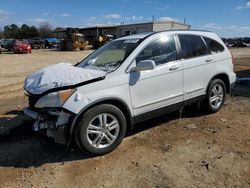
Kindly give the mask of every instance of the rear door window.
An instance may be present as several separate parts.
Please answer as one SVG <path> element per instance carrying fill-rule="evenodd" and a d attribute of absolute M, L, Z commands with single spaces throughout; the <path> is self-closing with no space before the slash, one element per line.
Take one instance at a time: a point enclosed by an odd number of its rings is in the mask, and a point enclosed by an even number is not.
<path fill-rule="evenodd" d="M 181 47 L 181 55 L 183 59 L 185 59 L 197 57 L 209 54 L 209 52 L 204 42 L 201 37 L 202 36 L 190 35 L 178 35 Z"/>
<path fill-rule="evenodd" d="M 223 44 L 222 46 L 219 42 L 218 42 L 212 39 L 205 37 L 202 38 L 205 40 L 205 41 L 209 49 L 212 53 L 216 53 L 223 52 L 224 50 Z"/>
<path fill-rule="evenodd" d="M 156 65 L 158 65 L 170 62 L 170 61 L 174 61 L 176 60 L 176 56 L 177 54 L 175 46 L 174 39 L 172 36 L 164 36 L 152 42 L 142 50 L 138 56 L 137 56 L 136 60 L 137 64 L 139 61 L 146 60 L 154 60 Z"/>

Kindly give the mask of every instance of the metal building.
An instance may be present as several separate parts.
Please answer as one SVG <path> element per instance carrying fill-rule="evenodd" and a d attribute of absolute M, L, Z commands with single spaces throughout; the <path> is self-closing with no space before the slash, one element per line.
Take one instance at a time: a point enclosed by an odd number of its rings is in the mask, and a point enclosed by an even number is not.
<path fill-rule="evenodd" d="M 164 30 L 181 29 L 186 30 L 190 28 L 192 26 L 183 23 L 173 22 L 174 21 L 168 22 L 150 22 L 131 24 L 126 25 L 106 26 L 98 26 L 82 28 L 79 28 L 78 31 L 83 34 L 90 45 L 93 45 L 96 39 L 99 35 L 113 35 L 115 39 L 116 38 L 117 38 L 129 35 L 148 32 L 160 31 Z M 63 38 L 64 30 L 60 31 L 57 31 L 53 32 L 53 36 L 59 38 L 59 39 Z"/>
<path fill-rule="evenodd" d="M 99 35 L 108 35 L 106 34 L 113 35 L 115 38 L 116 36 L 116 32 L 117 26 L 94 26 L 96 27 L 80 28 L 79 30 L 80 34 L 81 32 L 85 37 L 87 41 L 89 41 L 90 44 L 94 44 L 92 43 L 97 39 L 95 38 Z"/>
<path fill-rule="evenodd" d="M 152 32 L 166 30 L 181 29 L 186 30 L 190 28 L 192 26 L 183 23 L 171 22 L 147 22 L 145 23 L 131 24 L 127 25 L 123 25 L 117 26 L 116 37 L 120 37 L 129 35 L 134 34 L 142 33 L 147 32 Z"/>

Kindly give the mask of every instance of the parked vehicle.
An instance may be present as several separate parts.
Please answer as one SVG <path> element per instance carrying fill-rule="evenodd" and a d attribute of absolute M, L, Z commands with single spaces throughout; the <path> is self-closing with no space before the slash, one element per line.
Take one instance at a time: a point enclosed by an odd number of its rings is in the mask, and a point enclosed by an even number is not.
<path fill-rule="evenodd" d="M 0 46 L 1 48 L 4 43 L 6 41 L 4 39 L 0 39 Z"/>
<path fill-rule="evenodd" d="M 2 44 L 2 48 L 3 48 L 9 51 L 13 51 L 13 46 L 15 42 L 15 39 L 5 39 L 3 43 Z"/>
<path fill-rule="evenodd" d="M 112 35 L 107 34 L 103 35 L 98 35 L 94 43 L 93 48 L 96 49 L 97 49 L 106 44 L 114 39 L 114 36 Z"/>
<path fill-rule="evenodd" d="M 5 41 L 6 40 L 2 39 L 0 41 L 0 54 L 2 51 L 2 49 L 4 45 Z"/>
<path fill-rule="evenodd" d="M 16 40 L 13 46 L 13 49 L 14 53 L 31 53 L 32 51 L 31 45 L 26 41 L 22 41 Z"/>
<path fill-rule="evenodd" d="M 88 45 L 88 41 L 85 40 L 85 36 L 83 34 L 79 33 L 77 28 L 66 28 L 66 30 L 64 34 L 64 36 L 60 43 L 60 50 L 69 51 L 71 51 L 77 49 L 84 50 L 87 45 Z"/>
<path fill-rule="evenodd" d="M 60 41 L 56 38 L 46 38 L 44 41 L 44 47 L 47 48 L 58 48 Z"/>
<path fill-rule="evenodd" d="M 43 39 L 39 38 L 32 38 L 31 37 L 30 42 L 32 49 L 36 49 L 34 48 L 40 49 L 45 48 L 45 41 Z"/>
<path fill-rule="evenodd" d="M 135 124 L 164 114 L 175 110 L 179 110 L 184 106 L 197 102 L 209 112 L 214 113 L 220 110 L 224 103 L 226 95 L 235 82 L 236 78 L 233 68 L 234 60 L 226 46 L 215 33 L 203 31 L 166 31 L 147 34 L 141 34 L 129 36 L 114 40 L 100 48 L 75 66 L 64 63 L 50 66 L 30 75 L 26 79 L 24 87 L 29 98 L 29 108 L 24 109 L 25 114 L 34 119 L 33 130 L 47 130 L 47 135 L 54 138 L 57 143 L 69 143 L 73 138 L 80 149 L 94 155 L 101 155 L 112 151 L 121 143 L 127 130 L 131 129 Z"/>

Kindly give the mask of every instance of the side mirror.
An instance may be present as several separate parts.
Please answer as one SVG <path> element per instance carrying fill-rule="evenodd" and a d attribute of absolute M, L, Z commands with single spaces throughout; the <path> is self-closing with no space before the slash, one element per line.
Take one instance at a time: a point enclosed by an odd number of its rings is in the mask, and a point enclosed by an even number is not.
<path fill-rule="evenodd" d="M 155 67 L 156 66 L 154 61 L 152 60 L 144 60 L 139 62 L 138 62 L 136 66 L 136 67 L 131 68 L 131 71 L 134 72 L 136 71 L 137 72 L 149 70 L 153 70 Z"/>

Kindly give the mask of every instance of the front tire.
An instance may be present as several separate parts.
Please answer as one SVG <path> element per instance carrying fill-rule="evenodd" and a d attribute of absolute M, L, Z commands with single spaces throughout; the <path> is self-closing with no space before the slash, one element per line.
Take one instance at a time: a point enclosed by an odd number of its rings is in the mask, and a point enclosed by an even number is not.
<path fill-rule="evenodd" d="M 203 105 L 204 105 L 205 109 L 210 113 L 214 113 L 219 111 L 222 107 L 224 104 L 225 99 L 226 95 L 226 89 L 225 84 L 222 80 L 218 79 L 213 79 L 209 85 L 207 93 L 206 98 Z"/>
<path fill-rule="evenodd" d="M 84 152 L 94 155 L 102 155 L 110 152 L 117 148 L 122 141 L 125 135 L 126 131 L 126 120 L 124 115 L 120 109 L 112 105 L 108 104 L 103 104 L 94 107 L 89 110 L 85 112 L 76 128 L 75 133 L 75 140 L 78 144 L 79 148 Z"/>

